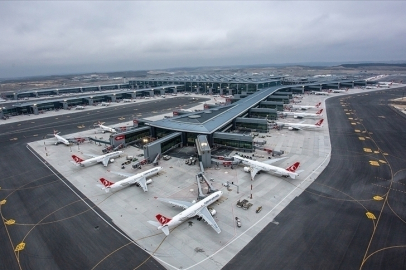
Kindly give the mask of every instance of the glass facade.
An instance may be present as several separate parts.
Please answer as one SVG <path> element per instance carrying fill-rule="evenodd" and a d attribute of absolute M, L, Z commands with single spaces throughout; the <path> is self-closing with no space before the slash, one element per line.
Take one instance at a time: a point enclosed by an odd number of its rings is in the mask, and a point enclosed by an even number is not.
<path fill-rule="evenodd" d="M 156 131 L 156 135 L 157 139 L 159 139 L 165 137 L 165 136 L 170 134 L 174 132 L 173 131 L 165 129 L 160 128 L 156 128 L 155 131 Z"/>
<path fill-rule="evenodd" d="M 276 120 L 277 118 L 277 114 L 275 113 L 264 112 L 260 112 L 250 111 L 249 116 L 255 118 L 260 118 L 272 120 Z"/>
<path fill-rule="evenodd" d="M 236 129 L 237 129 L 241 128 L 254 130 L 264 132 L 268 132 L 268 127 L 267 123 L 261 124 L 262 123 L 244 122 L 238 122 L 236 121 L 235 125 Z"/>
<path fill-rule="evenodd" d="M 186 140 L 188 145 L 195 145 L 195 140 L 197 139 L 197 135 L 199 134 L 193 133 L 186 133 Z"/>
<path fill-rule="evenodd" d="M 214 138 L 213 140 L 214 144 L 222 145 L 223 146 L 236 148 L 245 149 L 250 149 L 250 151 L 253 147 L 252 142 L 241 141 L 239 140 L 234 140 L 219 138 Z"/>
<path fill-rule="evenodd" d="M 161 144 L 161 153 L 163 153 L 172 148 L 178 147 L 181 142 L 181 136 L 176 136 L 176 137 L 162 143 Z"/>
<path fill-rule="evenodd" d="M 150 131 L 148 130 L 143 130 L 141 131 L 125 135 L 125 143 L 126 145 L 137 141 L 143 139 L 141 138 L 149 137 L 150 135 Z"/>

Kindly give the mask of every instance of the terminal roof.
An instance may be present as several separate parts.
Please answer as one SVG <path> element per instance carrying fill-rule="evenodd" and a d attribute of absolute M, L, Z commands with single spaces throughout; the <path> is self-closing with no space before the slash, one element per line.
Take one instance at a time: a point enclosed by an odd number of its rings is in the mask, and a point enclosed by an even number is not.
<path fill-rule="evenodd" d="M 210 134 L 220 129 L 230 123 L 235 118 L 247 112 L 249 109 L 258 104 L 279 89 L 287 88 L 282 86 L 275 86 L 258 91 L 230 105 L 221 106 L 207 110 L 187 114 L 176 117 L 164 119 L 149 123 L 150 126 L 166 129 L 177 131 L 191 132 L 205 134 Z"/>

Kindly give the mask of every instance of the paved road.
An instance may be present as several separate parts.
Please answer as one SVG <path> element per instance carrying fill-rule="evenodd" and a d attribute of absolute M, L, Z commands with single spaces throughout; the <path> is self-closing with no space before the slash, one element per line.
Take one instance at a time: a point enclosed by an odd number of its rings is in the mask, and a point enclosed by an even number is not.
<path fill-rule="evenodd" d="M 165 269 L 145 252 L 132 243 L 119 229 L 108 226 L 104 220 L 112 221 L 61 176 L 52 172 L 47 166 L 30 151 L 26 144 L 36 140 L 56 129 L 63 134 L 67 134 L 79 131 L 78 125 L 84 125 L 90 129 L 96 120 L 103 120 L 107 125 L 117 123 L 119 117 L 125 117 L 126 121 L 130 120 L 134 112 L 141 113 L 143 118 L 154 115 L 154 111 L 161 113 L 177 106 L 181 105 L 188 109 L 204 99 L 191 100 L 189 96 L 163 100 L 153 100 L 149 102 L 132 104 L 48 118 L 44 118 L 0 125 L 0 199 L 1 203 L 0 211 L 3 221 L 0 225 L 0 238 L 3 244 L 0 249 L 1 269 L 118 269 L 135 269 Z M 25 243 L 24 250 L 13 252 L 19 243 Z"/>
<path fill-rule="evenodd" d="M 406 269 L 405 251 L 406 243 L 404 236 L 406 232 L 406 165 L 405 158 L 406 140 L 406 116 L 387 106 L 387 100 L 402 96 L 406 88 L 357 95 L 332 98 L 326 100 L 332 149 L 331 161 L 315 182 L 281 212 L 276 218 L 278 225 L 271 223 L 222 269 Z M 383 200 L 374 200 L 374 196 L 380 196 Z"/>

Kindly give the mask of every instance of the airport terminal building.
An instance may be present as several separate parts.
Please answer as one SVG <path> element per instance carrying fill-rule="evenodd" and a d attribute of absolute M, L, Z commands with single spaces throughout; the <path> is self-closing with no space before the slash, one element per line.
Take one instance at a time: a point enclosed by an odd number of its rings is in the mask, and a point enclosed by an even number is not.
<path fill-rule="evenodd" d="M 245 151 L 252 151 L 254 147 L 254 141 L 251 132 L 268 132 L 268 121 L 277 119 L 278 112 L 283 111 L 285 105 L 290 103 L 294 95 L 320 91 L 327 89 L 339 89 L 343 87 L 365 86 L 367 82 L 363 80 L 340 80 L 283 85 L 283 78 L 273 77 L 254 77 L 244 76 L 240 77 L 228 76 L 197 75 L 191 76 L 165 77 L 160 78 L 131 80 L 126 84 L 81 87 L 75 88 L 34 90 L 17 93 L 6 93 L 4 97 L 14 100 L 23 99 L 23 102 L 17 102 L 7 107 L 0 107 L 0 117 L 13 113 L 31 113 L 36 114 L 45 109 L 69 109 L 76 105 L 94 105 L 105 102 L 114 102 L 122 100 L 131 101 L 136 98 L 167 94 L 190 93 L 206 95 L 220 95 L 225 98 L 225 102 L 215 104 L 206 104 L 200 111 L 179 113 L 171 118 L 166 118 L 156 121 L 149 121 L 141 119 L 133 119 L 134 125 L 132 129 L 112 134 L 109 141 L 112 146 L 136 144 L 144 148 L 144 156 L 151 162 L 158 156 L 176 147 L 189 146 L 194 146 L 199 143 L 198 135 L 205 135 L 210 147 L 228 147 Z M 43 96 L 47 96 L 47 99 L 39 100 Z M 34 102 L 31 98 L 38 98 Z"/>

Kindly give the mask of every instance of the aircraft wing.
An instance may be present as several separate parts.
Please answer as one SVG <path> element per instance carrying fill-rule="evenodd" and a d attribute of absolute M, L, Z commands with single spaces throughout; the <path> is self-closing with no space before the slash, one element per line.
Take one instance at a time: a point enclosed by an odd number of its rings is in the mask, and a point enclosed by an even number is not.
<path fill-rule="evenodd" d="M 104 157 L 102 160 L 103 165 L 106 167 L 108 165 L 110 158 L 111 157 Z"/>
<path fill-rule="evenodd" d="M 255 176 L 259 171 L 259 169 L 253 167 L 252 166 L 250 171 L 252 180 L 253 180 Z"/>
<path fill-rule="evenodd" d="M 145 177 L 142 177 L 138 179 L 134 182 L 138 183 L 145 193 L 146 192 L 148 191 L 146 180 L 146 178 Z"/>
<path fill-rule="evenodd" d="M 298 126 L 291 126 L 289 127 L 293 130 L 300 130 L 302 129 Z"/>
<path fill-rule="evenodd" d="M 288 157 L 284 157 L 280 158 L 274 159 L 268 159 L 260 162 L 270 165 L 274 163 L 287 158 Z"/>
<path fill-rule="evenodd" d="M 217 224 L 207 208 L 208 207 L 204 207 L 197 215 L 202 218 L 203 218 L 205 222 L 206 222 L 218 233 L 222 232 L 221 231 L 221 230 Z"/>
<path fill-rule="evenodd" d="M 185 201 L 176 200 L 165 198 L 157 198 L 157 200 L 171 204 L 176 206 L 183 207 L 181 208 L 186 209 L 193 205 L 193 203 Z"/>
<path fill-rule="evenodd" d="M 127 177 L 125 178 L 133 176 L 135 174 L 131 174 L 123 172 L 109 171 L 110 172 L 123 177 Z M 104 161 L 103 159 L 103 163 L 104 165 Z M 108 163 L 108 160 L 107 161 Z"/>

